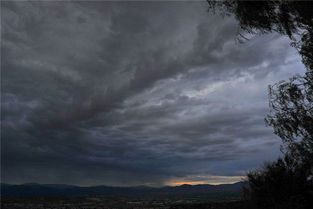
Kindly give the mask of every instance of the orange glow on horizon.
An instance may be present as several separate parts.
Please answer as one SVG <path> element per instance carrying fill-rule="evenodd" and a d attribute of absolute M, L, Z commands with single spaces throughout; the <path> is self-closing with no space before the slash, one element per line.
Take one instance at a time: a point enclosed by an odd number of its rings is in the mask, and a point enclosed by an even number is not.
<path fill-rule="evenodd" d="M 179 186 L 185 184 L 192 185 L 207 184 L 214 185 L 229 184 L 233 184 L 238 182 L 243 181 L 246 179 L 246 176 L 208 176 L 208 178 L 206 180 L 204 177 L 206 176 L 200 176 L 198 176 L 203 178 L 201 179 L 197 180 L 179 179 L 173 180 L 166 183 L 166 185 L 173 186 Z"/>
<path fill-rule="evenodd" d="M 201 181 L 180 181 L 176 182 L 171 182 L 167 184 L 170 186 L 178 186 L 186 184 L 191 185 L 205 184 L 207 182 Z"/>
<path fill-rule="evenodd" d="M 233 184 L 238 182 L 240 181 L 233 181 L 229 182 L 215 182 L 207 183 L 211 185 L 216 185 L 229 184 Z"/>

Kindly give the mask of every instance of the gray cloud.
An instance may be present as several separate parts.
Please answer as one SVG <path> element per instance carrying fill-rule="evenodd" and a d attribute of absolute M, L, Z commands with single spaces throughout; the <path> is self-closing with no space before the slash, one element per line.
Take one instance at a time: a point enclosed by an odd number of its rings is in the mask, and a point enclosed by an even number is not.
<path fill-rule="evenodd" d="M 98 2 L 3 2 L 2 15 L 1 109 L 2 115 L 1 125 L 3 181 L 14 183 L 28 182 L 90 184 L 134 185 L 139 184 L 160 185 L 176 179 L 200 179 L 193 176 L 205 176 L 211 181 L 219 178 L 209 176 L 241 176 L 248 170 L 256 167 L 266 160 L 273 159 L 279 155 L 279 141 L 263 123 L 267 110 L 267 85 L 289 76 L 304 69 L 294 50 L 290 47 L 287 39 L 274 34 L 253 37 L 246 43 L 240 44 L 235 40 L 238 29 L 236 21 L 232 18 L 223 18 L 207 13 L 206 2 L 130 2 L 126 3 Z"/>

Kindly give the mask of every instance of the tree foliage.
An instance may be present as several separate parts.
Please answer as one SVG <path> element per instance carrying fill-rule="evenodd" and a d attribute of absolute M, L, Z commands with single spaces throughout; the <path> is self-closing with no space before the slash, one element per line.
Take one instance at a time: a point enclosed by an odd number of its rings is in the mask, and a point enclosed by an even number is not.
<path fill-rule="evenodd" d="M 308 69 L 312 70 L 313 68 L 313 1 L 301 1 L 281 0 L 275 1 L 271 0 L 267 1 L 244 1 L 236 0 L 214 1 L 208 0 L 209 9 L 215 11 L 228 15 L 233 14 L 238 21 L 240 27 L 244 32 L 251 33 L 260 33 L 277 32 L 281 34 L 286 35 L 292 40 L 292 46 L 296 47 L 303 59 L 303 62 Z"/>
<path fill-rule="evenodd" d="M 237 0 L 219 1 L 208 1 L 209 7 L 212 11 L 217 11 L 227 15 L 234 15 L 238 21 L 241 29 L 247 33 L 262 33 L 277 32 L 283 35 L 287 35 L 291 40 L 291 45 L 297 49 L 307 70 L 305 76 L 295 75 L 287 81 L 282 81 L 269 87 L 269 96 L 270 112 L 265 119 L 267 124 L 273 127 L 274 133 L 282 139 L 283 143 L 282 150 L 285 156 L 272 163 L 266 164 L 263 168 L 249 172 L 248 177 L 249 187 L 245 188 L 246 194 L 258 208 L 297 209 L 309 208 L 313 203 L 313 89 L 313 1 L 289 1 L 285 0 L 275 1 L 241 1 Z M 239 34 L 240 38 L 245 36 Z"/>
<path fill-rule="evenodd" d="M 305 76 L 296 75 L 288 81 L 282 81 L 269 87 L 269 102 L 271 110 L 266 119 L 267 124 L 273 127 L 275 133 L 281 138 L 285 145 L 285 151 L 286 151 L 295 158 L 302 161 L 313 160 L 313 71 L 308 71 Z"/>
<path fill-rule="evenodd" d="M 282 81 L 269 87 L 269 95 L 271 112 L 266 119 L 267 124 L 273 127 L 275 133 L 281 138 L 284 143 L 284 150 L 290 155 L 300 160 L 312 158 L 313 148 L 313 52 L 313 1 L 292 1 L 288 0 L 264 1 L 241 1 L 237 0 L 213 1 L 208 0 L 209 8 L 227 15 L 233 14 L 239 22 L 239 26 L 244 32 L 251 33 L 266 33 L 275 31 L 281 34 L 286 35 L 292 40 L 292 46 L 297 48 L 307 69 L 307 73 L 303 76 L 298 75 L 293 77 L 288 81 Z"/>

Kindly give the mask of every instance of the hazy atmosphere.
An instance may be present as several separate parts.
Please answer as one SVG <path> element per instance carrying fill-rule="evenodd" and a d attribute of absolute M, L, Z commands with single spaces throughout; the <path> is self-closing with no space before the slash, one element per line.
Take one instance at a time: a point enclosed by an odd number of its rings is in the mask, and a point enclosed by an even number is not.
<path fill-rule="evenodd" d="M 268 85 L 290 77 L 296 73 L 304 74 L 305 69 L 296 50 L 290 46 L 290 40 L 286 37 L 273 33 L 265 35 L 246 36 L 251 40 L 241 43 L 238 39 L 238 33 L 244 34 L 233 17 L 223 17 L 209 13 L 206 2 L 65 2 L 55 1 L 11 2 L 2 2 L 1 15 L 1 143 L 2 182 L 16 184 L 31 182 L 44 183 L 61 183 L 79 185 L 111 185 L 122 186 L 145 185 L 155 186 L 188 184 L 216 184 L 237 182 L 243 179 L 247 171 L 260 167 L 265 161 L 274 160 L 281 154 L 279 147 L 281 142 L 270 127 L 265 127 L 264 118 L 269 111 L 268 102 Z"/>

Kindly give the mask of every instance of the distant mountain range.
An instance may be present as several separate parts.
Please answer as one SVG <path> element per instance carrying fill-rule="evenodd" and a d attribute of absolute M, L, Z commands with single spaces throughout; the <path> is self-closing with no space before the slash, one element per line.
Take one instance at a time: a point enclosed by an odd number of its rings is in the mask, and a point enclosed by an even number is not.
<path fill-rule="evenodd" d="M 243 187 L 248 183 L 244 182 L 240 182 L 232 184 L 212 185 L 208 184 L 196 185 L 167 186 L 158 188 L 145 186 L 127 187 L 101 186 L 95 186 L 85 187 L 69 185 L 59 184 L 40 184 L 32 183 L 17 185 L 5 184 L 1 184 L 1 196 L 17 196 L 40 195 L 114 195 L 137 196 L 192 196 L 215 195 L 221 195 L 228 194 L 241 193 Z"/>

